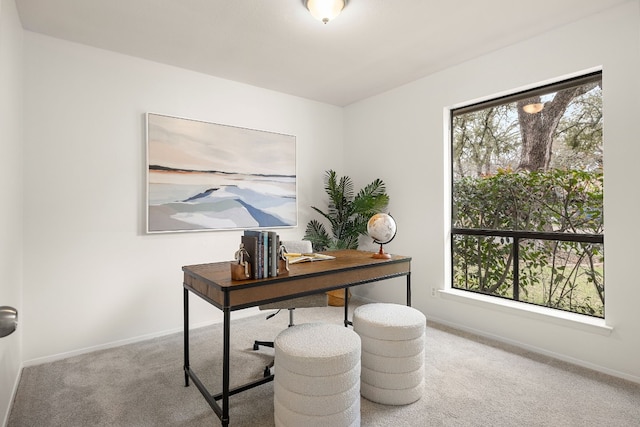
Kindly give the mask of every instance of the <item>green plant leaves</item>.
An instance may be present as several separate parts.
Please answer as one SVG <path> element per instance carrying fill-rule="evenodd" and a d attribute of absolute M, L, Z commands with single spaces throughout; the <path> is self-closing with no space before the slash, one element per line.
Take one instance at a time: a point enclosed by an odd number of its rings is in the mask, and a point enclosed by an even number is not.
<path fill-rule="evenodd" d="M 386 193 L 386 188 L 383 180 L 377 179 L 355 193 L 353 182 L 349 176 L 338 177 L 335 171 L 327 170 L 325 176 L 324 189 L 328 196 L 328 202 L 326 211 L 314 206 L 310 207 L 326 219 L 331 229 L 330 235 L 322 224 L 316 220 L 311 220 L 307 225 L 304 239 L 312 242 L 315 251 L 337 249 L 357 249 L 359 236 L 366 234 L 366 226 L 370 217 L 385 210 L 389 202 L 389 197 Z"/>
<path fill-rule="evenodd" d="M 603 245 L 571 241 L 549 241 L 521 239 L 519 249 L 519 297 L 513 284 L 512 245 L 506 238 L 453 235 L 453 247 L 454 287 L 521 300 L 564 310 L 604 317 Z M 579 234 L 604 234 L 603 205 L 603 176 L 601 172 L 573 170 L 550 170 L 542 172 L 522 172 L 502 171 L 494 175 L 487 175 L 477 178 L 465 177 L 455 180 L 453 194 L 453 227 L 458 228 L 574 233 Z"/>

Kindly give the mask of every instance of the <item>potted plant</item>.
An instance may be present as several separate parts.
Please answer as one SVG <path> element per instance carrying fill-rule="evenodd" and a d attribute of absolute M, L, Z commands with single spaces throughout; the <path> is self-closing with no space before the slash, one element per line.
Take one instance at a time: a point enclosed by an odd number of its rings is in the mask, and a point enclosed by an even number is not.
<path fill-rule="evenodd" d="M 353 182 L 349 176 L 338 177 L 335 171 L 327 170 L 325 177 L 325 190 L 329 198 L 326 212 L 315 206 L 311 207 L 328 221 L 331 233 L 328 232 L 323 223 L 315 219 L 311 220 L 307 225 L 304 239 L 311 241 L 314 251 L 320 251 L 340 249 L 357 249 L 360 235 L 366 235 L 367 223 L 370 217 L 385 210 L 389 202 L 389 197 L 386 193 L 386 187 L 382 180 L 376 179 L 356 193 Z M 345 301 L 331 301 L 335 298 L 344 299 L 342 291 L 334 291 L 335 295 L 329 292 L 330 305 L 343 305 Z"/>

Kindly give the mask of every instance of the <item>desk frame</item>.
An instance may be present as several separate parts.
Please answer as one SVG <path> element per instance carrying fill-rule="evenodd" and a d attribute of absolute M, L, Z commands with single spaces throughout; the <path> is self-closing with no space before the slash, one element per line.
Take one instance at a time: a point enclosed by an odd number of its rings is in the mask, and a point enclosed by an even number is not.
<path fill-rule="evenodd" d="M 192 380 L 221 422 L 222 426 L 229 426 L 229 397 L 233 395 L 273 380 L 273 374 L 234 388 L 230 390 L 230 315 L 231 311 L 338 289 L 345 289 L 344 320 L 345 328 L 353 323 L 348 320 L 348 291 L 350 287 L 398 277 L 406 276 L 406 304 L 411 305 L 410 257 L 400 256 L 393 256 L 389 259 L 374 259 L 371 252 L 352 250 L 342 250 L 330 253 L 336 256 L 336 260 L 320 261 L 291 265 L 289 273 L 262 279 L 238 281 L 231 281 L 230 277 L 229 262 L 184 266 L 183 299 L 184 321 L 184 364 L 185 386 L 189 386 L 189 379 Z M 223 357 L 222 392 L 214 395 L 210 393 L 189 365 L 189 291 L 195 294 L 223 311 Z M 219 400 L 223 401 L 220 407 Z"/>

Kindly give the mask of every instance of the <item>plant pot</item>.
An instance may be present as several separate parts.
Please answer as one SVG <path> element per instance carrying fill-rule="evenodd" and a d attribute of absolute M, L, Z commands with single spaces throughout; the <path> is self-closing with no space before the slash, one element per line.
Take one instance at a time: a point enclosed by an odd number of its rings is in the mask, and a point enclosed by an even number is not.
<path fill-rule="evenodd" d="M 345 302 L 344 297 L 345 297 L 345 293 L 344 289 L 335 290 L 327 292 L 328 298 L 328 305 L 333 306 L 340 307 L 344 306 Z M 347 292 L 347 298 L 351 298 L 351 293 L 349 289 Z"/>

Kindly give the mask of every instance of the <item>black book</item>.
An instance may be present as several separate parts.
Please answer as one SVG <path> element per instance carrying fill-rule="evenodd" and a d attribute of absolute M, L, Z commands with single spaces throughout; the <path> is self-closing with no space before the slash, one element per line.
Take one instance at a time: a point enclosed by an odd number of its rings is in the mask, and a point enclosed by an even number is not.
<path fill-rule="evenodd" d="M 264 262 L 266 257 L 265 252 L 265 246 L 264 242 L 265 238 L 263 232 L 255 230 L 244 230 L 244 236 L 256 237 L 257 243 L 257 248 L 254 260 L 252 266 L 255 267 L 255 279 L 260 279 L 265 277 L 265 264 Z"/>
<path fill-rule="evenodd" d="M 269 277 L 277 277 L 278 257 L 278 249 L 279 245 L 278 244 L 279 238 L 276 232 L 270 230 L 268 233 L 269 257 Z"/>

